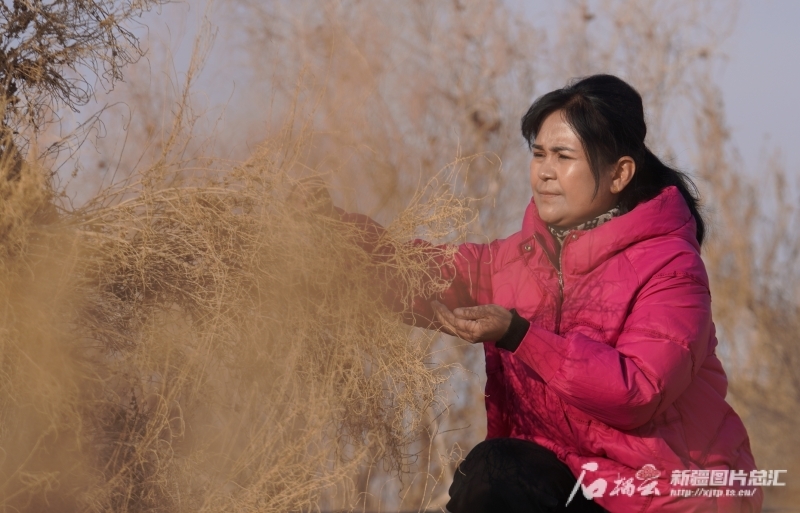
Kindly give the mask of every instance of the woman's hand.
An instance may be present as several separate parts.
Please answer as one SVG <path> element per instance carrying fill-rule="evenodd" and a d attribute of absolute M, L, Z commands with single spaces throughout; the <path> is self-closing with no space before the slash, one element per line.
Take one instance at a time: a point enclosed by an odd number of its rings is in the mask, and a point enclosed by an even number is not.
<path fill-rule="evenodd" d="M 493 304 L 462 308 L 457 308 L 451 311 L 444 305 L 436 300 L 431 303 L 437 319 L 442 326 L 442 331 L 473 343 L 488 341 L 498 341 L 508 330 L 513 316 L 510 311 L 498 305 Z"/>

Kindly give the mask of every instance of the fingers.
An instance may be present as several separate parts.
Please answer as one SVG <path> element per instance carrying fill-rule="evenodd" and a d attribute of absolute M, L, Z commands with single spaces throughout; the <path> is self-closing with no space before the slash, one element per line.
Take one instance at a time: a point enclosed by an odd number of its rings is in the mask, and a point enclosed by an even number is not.
<path fill-rule="evenodd" d="M 431 305 L 434 311 L 436 318 L 441 325 L 441 330 L 453 336 L 458 336 L 453 325 L 455 318 L 452 312 L 443 304 L 437 301 L 432 301 Z"/>
<path fill-rule="evenodd" d="M 491 307 L 496 305 L 479 305 L 481 306 L 469 307 L 454 308 L 453 313 L 456 318 L 468 320 L 476 320 L 491 316 Z"/>
<path fill-rule="evenodd" d="M 478 341 L 480 335 L 478 332 L 479 324 L 472 320 L 459 318 L 444 305 L 437 301 L 432 301 L 431 304 L 438 321 L 442 324 L 442 329 L 449 334 L 453 335 L 468 341 L 473 342 Z"/>
<path fill-rule="evenodd" d="M 451 312 L 446 306 L 435 301 L 431 303 L 437 318 L 443 327 L 443 331 L 471 342 L 481 342 L 489 340 L 497 340 L 506 333 L 513 317 L 510 311 L 499 305 L 494 304 L 457 308 Z"/>

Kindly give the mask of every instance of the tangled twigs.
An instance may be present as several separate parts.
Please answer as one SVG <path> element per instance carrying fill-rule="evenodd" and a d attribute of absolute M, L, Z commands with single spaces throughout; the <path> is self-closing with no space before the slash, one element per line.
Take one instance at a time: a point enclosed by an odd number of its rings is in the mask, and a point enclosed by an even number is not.
<path fill-rule="evenodd" d="M 211 172 L 177 186 L 144 185 L 106 192 L 112 197 L 60 221 L 59 236 L 72 250 L 61 255 L 59 271 L 64 293 L 52 308 L 64 321 L 41 339 L 42 348 L 57 348 L 67 375 L 56 377 L 53 385 L 71 392 L 43 401 L 39 390 L 26 393 L 23 401 L 3 406 L 2 415 L 10 415 L 24 405 L 59 403 L 58 409 L 38 415 L 35 422 L 72 435 L 74 443 L 62 451 L 73 458 L 74 483 L 66 487 L 59 462 L 6 479 L 5 507 L 45 500 L 93 511 L 285 511 L 311 509 L 322 491 L 345 481 L 368 454 L 398 472 L 408 471 L 412 456 L 407 449 L 423 430 L 424 413 L 437 403 L 446 370 L 429 364 L 429 336 L 414 335 L 383 297 L 387 291 L 376 278 L 391 275 L 407 306 L 414 295 L 431 295 L 446 285 L 430 262 L 449 257 L 451 247 L 423 248 L 407 243 L 417 233 L 440 239 L 464 226 L 466 209 L 442 185 L 420 193 L 379 242 L 393 256 L 376 261 L 361 247 L 358 229 L 332 216 L 286 203 L 295 184 L 284 164 L 275 164 L 266 153 L 236 170 Z M 4 352 L 3 390 L 20 389 L 21 367 L 10 359 L 12 352 Z M 19 448 L 35 458 L 43 451 L 57 451 L 47 438 Z M 25 342 L 20 331 L 10 343 L 20 355 Z"/>

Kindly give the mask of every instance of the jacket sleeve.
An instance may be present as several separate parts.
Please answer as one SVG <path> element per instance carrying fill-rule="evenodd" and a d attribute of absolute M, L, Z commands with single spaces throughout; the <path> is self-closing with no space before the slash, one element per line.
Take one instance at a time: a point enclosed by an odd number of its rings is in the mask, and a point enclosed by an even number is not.
<path fill-rule="evenodd" d="M 505 437 L 510 437 L 510 428 L 506 420 L 506 389 L 503 366 L 499 351 L 493 343 L 483 343 L 486 361 L 486 371 L 487 381 L 485 387 L 485 405 L 487 416 L 487 434 L 486 439 Z"/>
<path fill-rule="evenodd" d="M 654 275 L 638 294 L 615 345 L 597 341 L 579 333 L 570 333 L 563 337 L 538 327 L 533 323 L 514 353 L 516 357 L 536 371 L 564 401 L 612 427 L 622 430 L 631 430 L 643 425 L 665 409 L 686 389 L 703 362 L 712 328 L 709 289 L 702 281 L 685 273 L 675 272 Z"/>

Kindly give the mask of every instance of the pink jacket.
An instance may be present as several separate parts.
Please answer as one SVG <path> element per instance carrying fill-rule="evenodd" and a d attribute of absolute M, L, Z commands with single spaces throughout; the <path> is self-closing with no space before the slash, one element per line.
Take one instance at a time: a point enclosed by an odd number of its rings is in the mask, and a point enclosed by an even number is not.
<path fill-rule="evenodd" d="M 560 256 L 555 254 L 554 243 L 533 202 L 528 206 L 520 232 L 489 244 L 462 244 L 457 255 L 453 283 L 442 299 L 450 308 L 493 303 L 515 310 L 532 324 L 520 346 L 513 353 L 484 342 L 487 379 L 485 400 L 489 438 L 510 437 L 531 440 L 553 451 L 578 476 L 585 472 L 582 483 L 594 493 L 597 503 L 612 512 L 760 511 L 763 497 L 761 487 L 749 486 L 750 472 L 756 468 L 744 424 L 725 400 L 728 379 L 715 352 L 717 344 L 711 310 L 708 279 L 695 236 L 695 222 L 677 188 L 669 187 L 654 199 L 589 231 L 573 231 L 564 242 Z M 431 315 L 426 302 L 418 303 L 420 313 Z M 562 273 L 554 265 L 560 257 Z M 704 486 L 712 478 L 716 486 Z"/>

